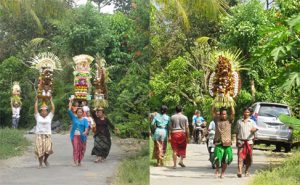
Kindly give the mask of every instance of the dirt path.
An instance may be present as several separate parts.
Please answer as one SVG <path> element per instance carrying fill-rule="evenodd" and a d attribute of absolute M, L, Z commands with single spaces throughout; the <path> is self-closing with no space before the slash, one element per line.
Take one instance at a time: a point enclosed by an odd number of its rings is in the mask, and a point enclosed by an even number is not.
<path fill-rule="evenodd" d="M 117 141 L 113 140 L 112 147 L 109 155 L 105 162 L 96 164 L 93 162 L 94 156 L 90 156 L 93 145 L 93 140 L 92 136 L 89 136 L 87 144 L 87 148 L 83 162 L 81 167 L 72 167 L 72 146 L 68 135 L 53 134 L 52 137 L 54 154 L 52 154 L 49 158 L 50 167 L 39 169 L 37 168 L 38 162 L 35 158 L 33 152 L 33 145 L 29 147 L 29 150 L 22 156 L 0 161 L 0 184 L 3 185 L 78 185 L 91 185 L 95 184 L 100 185 L 105 185 L 110 184 L 111 180 L 114 175 L 119 164 L 124 155 L 124 153 L 116 143 Z M 32 141 L 34 140 L 34 135 L 26 135 L 27 138 Z"/>
<path fill-rule="evenodd" d="M 187 157 L 184 161 L 187 167 L 183 168 L 179 167 L 178 166 L 176 170 L 171 168 L 173 162 L 169 162 L 166 167 L 150 167 L 150 185 L 164 185 L 168 184 L 173 185 L 179 185 L 186 184 L 190 185 L 209 184 L 215 184 L 230 185 L 235 184 L 244 185 L 248 184 L 251 177 L 247 177 L 237 178 L 236 174 L 237 172 L 237 154 L 236 148 L 233 148 L 234 156 L 233 161 L 226 171 L 225 177 L 222 179 L 216 178 L 214 175 L 214 171 L 211 166 L 208 160 L 208 153 L 205 144 L 189 144 L 187 151 Z M 266 157 L 266 154 L 271 152 L 266 151 L 254 150 L 253 155 L 254 164 L 252 166 L 250 171 L 253 177 L 255 171 L 262 168 L 267 167 L 270 162 L 269 158 Z"/>

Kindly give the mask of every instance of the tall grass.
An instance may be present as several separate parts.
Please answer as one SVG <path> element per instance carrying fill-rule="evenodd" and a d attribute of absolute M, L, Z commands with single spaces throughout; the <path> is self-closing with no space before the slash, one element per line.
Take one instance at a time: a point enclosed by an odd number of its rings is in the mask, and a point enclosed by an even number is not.
<path fill-rule="evenodd" d="M 21 155 L 24 150 L 30 143 L 24 136 L 23 137 L 24 131 L 22 131 L 14 129 L 4 128 L 5 129 L 0 129 L 0 159 L 7 159 L 7 158 L 19 155 Z"/>
<path fill-rule="evenodd" d="M 300 183 L 300 151 L 298 150 L 289 158 L 282 163 L 279 167 L 269 169 L 269 170 L 262 171 L 256 175 L 252 181 L 251 181 L 250 185 L 284 185 L 282 184 L 291 185 L 299 185 Z"/>
<path fill-rule="evenodd" d="M 129 158 L 122 162 L 121 165 L 118 170 L 117 175 L 115 182 L 115 184 L 120 185 L 149 185 L 149 148 L 148 144 L 145 144 L 140 152 L 140 153 L 135 156 Z"/>

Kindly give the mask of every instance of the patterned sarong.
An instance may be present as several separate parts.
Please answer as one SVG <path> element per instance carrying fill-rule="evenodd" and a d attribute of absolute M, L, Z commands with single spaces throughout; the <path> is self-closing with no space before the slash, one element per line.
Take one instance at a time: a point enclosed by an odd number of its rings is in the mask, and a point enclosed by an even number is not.
<path fill-rule="evenodd" d="M 215 147 L 214 155 L 215 157 L 214 156 L 214 161 L 215 165 L 217 163 L 218 166 L 221 166 L 222 163 L 225 163 L 229 165 L 232 161 L 233 160 L 233 156 L 232 147 L 230 146 L 223 146 L 220 144 Z"/>
<path fill-rule="evenodd" d="M 153 159 L 162 159 L 164 156 L 166 152 L 167 145 L 167 141 L 154 141 Z"/>
<path fill-rule="evenodd" d="M 73 141 L 72 139 L 73 151 L 73 157 L 74 161 L 82 162 L 81 161 L 83 160 L 85 151 L 86 149 L 86 142 L 83 142 L 81 139 L 80 135 L 75 135 Z"/>
<path fill-rule="evenodd" d="M 106 158 L 108 155 L 110 151 L 111 145 L 111 141 L 110 137 L 105 136 L 101 134 L 97 134 L 94 138 L 94 148 L 92 149 L 92 153 L 90 154 L 94 155 L 99 156 L 103 158 Z"/>
<path fill-rule="evenodd" d="M 52 143 L 51 136 L 50 134 L 38 134 L 36 135 L 35 144 L 36 142 L 35 149 L 35 153 L 38 158 L 39 158 L 45 155 L 45 154 L 49 154 L 49 155 L 53 153 L 52 147 Z"/>
<path fill-rule="evenodd" d="M 179 156 L 180 156 L 185 158 L 186 154 L 186 150 L 187 144 L 185 132 L 174 132 L 176 133 L 171 133 L 171 144 L 173 151 L 175 151 L 178 157 Z"/>

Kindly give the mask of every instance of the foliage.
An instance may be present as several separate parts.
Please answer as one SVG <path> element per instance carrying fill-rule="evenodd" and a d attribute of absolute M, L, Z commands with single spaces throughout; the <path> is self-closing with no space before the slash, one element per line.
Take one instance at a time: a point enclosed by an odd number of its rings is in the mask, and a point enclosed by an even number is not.
<path fill-rule="evenodd" d="M 21 114 L 22 120 L 20 120 L 20 125 L 26 125 L 31 124 L 31 120 L 33 117 L 33 115 L 29 115 L 26 111 L 30 109 L 28 105 L 33 102 L 29 100 L 33 98 L 32 93 L 25 93 L 32 90 L 32 83 L 31 79 L 35 74 L 35 72 L 31 70 L 26 71 L 22 69 L 27 68 L 19 59 L 15 57 L 10 57 L 2 62 L 0 65 L 1 74 L 0 72 L 0 88 L 1 104 L 6 106 L 0 106 L 1 117 L 0 122 L 1 127 L 6 126 L 11 126 L 11 114 L 10 101 L 13 83 L 15 81 L 19 81 L 22 91 L 21 95 L 22 99 L 22 107 Z M 33 112 L 33 107 L 32 110 Z"/>
<path fill-rule="evenodd" d="M 158 7 L 164 9 L 169 9 L 174 7 L 174 9 L 179 16 L 180 17 L 176 16 L 176 19 L 181 19 L 182 26 L 187 30 L 190 30 L 190 26 L 189 15 L 192 15 L 197 14 L 208 19 L 212 20 L 216 20 L 221 13 L 225 13 L 227 8 L 227 4 L 225 1 L 221 0 L 213 0 L 209 1 L 201 0 L 197 1 L 181 0 L 157 0 L 153 2 L 161 6 Z M 198 13 L 201 12 L 201 14 Z"/>
<path fill-rule="evenodd" d="M 23 131 L 13 129 L 3 128 L 5 129 L 0 129 L 0 159 L 6 159 L 10 157 L 21 155 L 26 148 L 26 147 L 30 145 L 30 143 L 23 135 Z"/>
<path fill-rule="evenodd" d="M 282 163 L 279 167 L 275 167 L 261 172 L 255 175 L 255 177 L 251 182 L 250 184 L 272 185 L 278 185 L 285 184 L 294 185 L 299 184 L 300 179 L 298 174 L 300 173 L 300 152 L 298 151 L 297 151 L 289 158 Z"/>
<path fill-rule="evenodd" d="M 222 44 L 226 47 L 230 48 L 234 47 L 241 50 L 243 54 L 247 58 L 251 57 L 249 52 L 251 47 L 257 43 L 258 39 L 258 33 L 259 29 L 268 23 L 268 19 L 269 15 L 264 9 L 260 1 L 258 0 L 252 0 L 247 3 L 236 6 L 231 9 L 231 13 L 232 12 L 230 16 L 223 17 L 221 20 L 221 30 L 222 34 L 220 39 Z"/>
<path fill-rule="evenodd" d="M 69 7 L 65 1 L 57 0 L 50 1 L 44 0 L 31 0 L 21 1 L 1 0 L 0 3 L 1 16 L 0 17 L 0 41 L 0 59 L 2 60 L 16 54 L 21 48 L 24 44 L 34 38 L 39 37 L 49 38 L 55 29 L 51 25 L 52 20 L 59 19 L 63 17 L 65 12 Z"/>

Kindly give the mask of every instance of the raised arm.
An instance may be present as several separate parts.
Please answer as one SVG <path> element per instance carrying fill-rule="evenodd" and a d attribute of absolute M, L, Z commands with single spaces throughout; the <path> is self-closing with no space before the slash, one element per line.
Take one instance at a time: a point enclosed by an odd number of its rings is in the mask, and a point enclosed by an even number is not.
<path fill-rule="evenodd" d="M 72 110 L 72 106 L 73 100 L 71 97 L 69 100 L 68 110 Z"/>
<path fill-rule="evenodd" d="M 38 114 L 38 98 L 36 96 L 34 107 L 34 113 L 37 114 Z"/>
<path fill-rule="evenodd" d="M 54 106 L 52 95 L 50 98 L 51 108 L 52 106 L 51 111 L 53 115 L 55 111 L 55 104 Z"/>
<path fill-rule="evenodd" d="M 233 124 L 235 116 L 235 111 L 234 106 L 231 106 L 231 115 L 230 119 L 232 120 L 230 120 L 232 124 Z"/>

